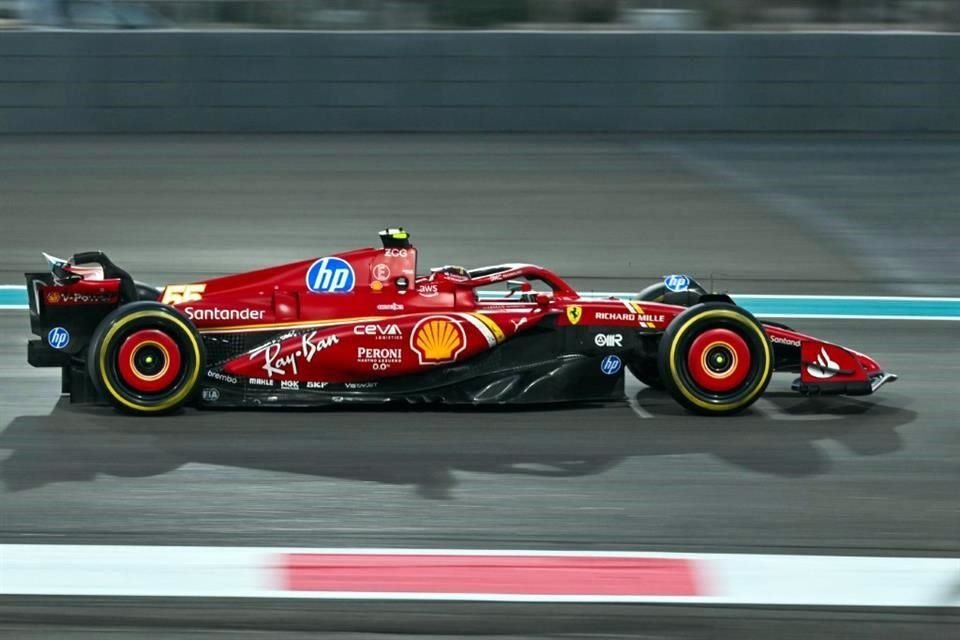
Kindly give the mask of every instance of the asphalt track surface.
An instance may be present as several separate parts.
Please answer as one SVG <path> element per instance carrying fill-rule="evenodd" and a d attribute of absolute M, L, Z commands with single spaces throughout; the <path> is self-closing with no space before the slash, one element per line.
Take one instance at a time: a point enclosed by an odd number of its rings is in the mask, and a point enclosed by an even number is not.
<path fill-rule="evenodd" d="M 956 398 L 960 329 L 955 322 L 798 320 L 795 327 L 864 351 L 903 378 L 870 398 L 805 400 L 788 393 L 790 377 L 776 378 L 766 398 L 745 415 L 719 421 L 689 417 L 661 394 L 631 384 L 637 405 L 525 411 L 367 410 L 299 412 L 188 412 L 174 417 L 140 420 L 58 401 L 58 373 L 25 366 L 26 317 L 23 311 L 0 311 L 0 543 L 318 546 L 682 551 L 960 557 L 960 401 Z M 23 271 L 41 267 L 40 249 L 59 255 L 100 247 L 141 280 L 187 282 L 193 278 L 375 243 L 378 228 L 401 224 L 413 231 L 422 266 L 450 263 L 473 265 L 525 259 L 554 268 L 585 289 L 634 290 L 665 272 L 692 273 L 717 287 L 752 293 L 959 294 L 960 138 L 718 137 L 331 136 L 327 137 L 8 138 L 0 140 L 0 283 L 20 283 Z M 946 637 L 960 620 L 946 611 L 371 602 L 205 601 L 25 597 L 0 599 L 0 637 L 299 638 L 321 629 L 349 638 L 385 634 L 689 637 Z"/>

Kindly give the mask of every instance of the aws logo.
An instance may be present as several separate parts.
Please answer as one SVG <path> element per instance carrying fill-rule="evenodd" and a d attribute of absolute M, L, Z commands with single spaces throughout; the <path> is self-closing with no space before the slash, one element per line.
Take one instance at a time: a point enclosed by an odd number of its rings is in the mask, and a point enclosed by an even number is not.
<path fill-rule="evenodd" d="M 411 337 L 411 348 L 418 356 L 420 365 L 433 365 L 454 362 L 460 354 L 466 347 L 466 332 L 459 322 L 447 316 L 430 316 L 418 322 L 414 327 Z"/>

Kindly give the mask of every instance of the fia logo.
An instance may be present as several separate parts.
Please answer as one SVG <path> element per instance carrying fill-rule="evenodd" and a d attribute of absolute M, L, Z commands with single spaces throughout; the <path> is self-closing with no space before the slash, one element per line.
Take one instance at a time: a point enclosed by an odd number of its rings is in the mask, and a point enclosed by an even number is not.
<path fill-rule="evenodd" d="M 612 376 L 620 372 L 622 365 L 621 359 L 615 355 L 608 355 L 602 360 L 600 368 L 603 374 Z"/>
<path fill-rule="evenodd" d="M 70 339 L 70 334 L 64 327 L 54 327 L 48 332 L 47 339 L 49 345 L 55 349 L 62 349 L 68 346 Z"/>
<path fill-rule="evenodd" d="M 306 274 L 306 286 L 313 293 L 345 293 L 353 290 L 355 282 L 355 272 L 349 263 L 338 257 L 325 257 L 315 261 L 309 268 Z"/>
<path fill-rule="evenodd" d="M 664 278 L 664 283 L 667 289 L 674 292 L 680 292 L 687 291 L 690 283 L 690 278 L 685 275 L 669 275 Z"/>

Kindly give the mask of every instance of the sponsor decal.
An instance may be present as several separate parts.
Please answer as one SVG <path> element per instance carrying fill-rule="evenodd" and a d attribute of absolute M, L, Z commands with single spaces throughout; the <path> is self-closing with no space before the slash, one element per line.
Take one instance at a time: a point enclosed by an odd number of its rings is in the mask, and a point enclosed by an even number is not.
<path fill-rule="evenodd" d="M 404 248 L 385 248 L 383 251 L 385 257 L 398 257 L 405 258 L 408 254 L 408 250 Z"/>
<path fill-rule="evenodd" d="M 309 381 L 305 383 L 306 389 L 324 389 L 330 383 L 326 382 Z"/>
<path fill-rule="evenodd" d="M 515 332 L 523 325 L 527 323 L 528 319 L 525 317 L 518 319 L 512 319 L 510 320 L 514 327 Z"/>
<path fill-rule="evenodd" d="M 426 283 L 418 285 L 417 289 L 417 293 L 422 297 L 429 298 L 437 296 L 439 292 L 437 283 Z"/>
<path fill-rule="evenodd" d="M 621 359 L 615 355 L 607 355 L 601 362 L 600 368 L 602 373 L 606 375 L 615 375 L 620 372 L 622 365 Z"/>
<path fill-rule="evenodd" d="M 343 385 L 347 389 L 355 390 L 375 388 L 379 384 L 373 380 L 368 382 L 348 382 Z"/>
<path fill-rule="evenodd" d="M 807 365 L 807 373 L 814 378 L 825 379 L 835 376 L 839 371 L 839 365 L 835 361 L 831 360 L 825 346 L 821 348 L 815 363 L 811 363 Z"/>
<path fill-rule="evenodd" d="M 173 305 L 188 302 L 195 302 L 201 300 L 207 284 L 188 284 L 186 285 L 169 285 L 165 287 L 161 302 L 165 304 Z"/>
<path fill-rule="evenodd" d="M 185 307 L 184 311 L 190 320 L 205 321 L 226 320 L 233 321 L 263 320 L 266 311 L 246 308 L 239 309 L 202 308 Z"/>
<path fill-rule="evenodd" d="M 353 328 L 354 335 L 363 336 L 374 336 L 378 340 L 402 339 L 402 334 L 401 330 L 397 324 L 392 323 L 387 325 L 379 324 L 369 324 L 355 325 Z"/>
<path fill-rule="evenodd" d="M 774 335 L 770 337 L 772 343 L 780 344 L 797 347 L 801 347 L 801 341 L 798 339 L 792 339 Z"/>
<path fill-rule="evenodd" d="M 674 292 L 682 292 L 688 290 L 691 280 L 687 275 L 674 274 L 676 275 L 669 275 L 664 277 L 664 283 L 667 289 Z"/>
<path fill-rule="evenodd" d="M 469 271 L 464 267 L 457 265 L 446 265 L 438 269 L 432 269 L 432 271 L 438 271 L 444 274 L 449 279 L 459 281 L 464 281 L 470 279 Z"/>
<path fill-rule="evenodd" d="M 208 370 L 206 374 L 208 378 L 222 382 L 232 384 L 237 384 L 239 381 L 239 379 L 233 376 L 220 372 L 216 371 Z"/>
<path fill-rule="evenodd" d="M 594 339 L 595 345 L 599 347 L 622 347 L 623 339 L 623 334 L 597 334 Z"/>
<path fill-rule="evenodd" d="M 280 389 L 291 390 L 300 390 L 299 382 L 294 380 L 280 380 Z"/>
<path fill-rule="evenodd" d="M 595 312 L 595 320 L 604 320 L 611 321 L 630 322 L 632 323 L 637 321 L 637 315 L 632 313 L 618 312 Z"/>
<path fill-rule="evenodd" d="M 69 332 L 65 328 L 57 326 L 51 329 L 47 335 L 47 341 L 50 346 L 55 349 L 64 349 L 69 345 L 71 337 Z"/>
<path fill-rule="evenodd" d="M 598 320 L 637 323 L 659 323 L 664 321 L 665 315 L 645 314 L 638 314 L 623 312 L 596 312 L 594 318 Z"/>
<path fill-rule="evenodd" d="M 394 302 L 389 304 L 380 304 L 376 306 L 377 310 L 382 311 L 401 311 L 405 308 L 403 304 L 398 303 Z"/>
<path fill-rule="evenodd" d="M 79 305 L 114 304 L 119 300 L 117 295 L 105 293 L 99 294 L 73 293 L 63 293 L 56 291 L 47 292 L 45 299 L 48 305 Z"/>
<path fill-rule="evenodd" d="M 201 393 L 202 399 L 206 402 L 214 402 L 218 401 L 220 397 L 220 393 L 218 389 L 210 387 L 206 387 L 208 388 L 203 388 Z"/>
<path fill-rule="evenodd" d="M 571 325 L 575 325 L 578 324 L 582 317 L 582 307 L 578 305 L 571 305 L 566 308 L 566 316 Z"/>
<path fill-rule="evenodd" d="M 316 330 L 302 334 L 300 348 L 293 352 L 280 357 L 282 346 L 281 341 L 274 341 L 259 347 L 250 352 L 249 361 L 262 356 L 263 362 L 261 367 L 270 379 L 275 375 L 299 374 L 298 364 L 302 359 L 309 363 L 317 353 L 338 343 L 339 339 L 335 334 L 318 339 Z"/>
<path fill-rule="evenodd" d="M 445 316 L 430 316 L 419 321 L 414 327 L 411 337 L 410 347 L 417 353 L 420 365 L 433 365 L 454 362 L 462 351 L 466 348 L 466 333 L 461 324 L 452 318 Z"/>
<path fill-rule="evenodd" d="M 381 371 L 389 369 L 394 364 L 398 364 L 402 362 L 403 354 L 403 348 L 379 348 L 357 347 L 357 352 L 356 361 L 359 363 L 371 364 L 371 368 L 376 371 Z"/>
<path fill-rule="evenodd" d="M 256 378 L 249 378 L 248 380 L 251 385 L 270 387 L 274 387 L 274 381 L 270 379 Z"/>
<path fill-rule="evenodd" d="M 377 280 L 373 280 L 370 284 L 370 288 L 373 292 L 378 293 L 382 291 L 383 287 L 383 283 Z"/>
<path fill-rule="evenodd" d="M 306 275 L 306 284 L 309 291 L 316 293 L 346 293 L 352 291 L 356 280 L 354 271 L 351 265 L 340 257 L 323 257 L 315 261 L 308 269 Z"/>
<path fill-rule="evenodd" d="M 378 281 L 385 282 L 389 280 L 391 273 L 391 271 L 388 265 L 381 263 L 375 265 L 372 269 L 372 274 L 375 280 Z"/>

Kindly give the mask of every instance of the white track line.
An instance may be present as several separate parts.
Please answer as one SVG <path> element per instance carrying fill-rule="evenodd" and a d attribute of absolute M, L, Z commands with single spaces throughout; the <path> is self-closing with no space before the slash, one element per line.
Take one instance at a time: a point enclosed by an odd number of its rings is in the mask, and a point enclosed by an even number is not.
<path fill-rule="evenodd" d="M 624 390 L 627 401 L 630 407 L 637 416 L 642 419 L 650 419 L 654 417 L 651 413 L 644 409 L 639 403 L 637 399 L 637 395 L 641 389 L 647 388 L 643 384 L 628 371 L 624 371 Z"/>
<path fill-rule="evenodd" d="M 301 548 L 66 545 L 0 545 L 0 595 L 292 598 L 429 600 L 473 600 L 535 602 L 667 602 L 691 604 L 890 607 L 960 607 L 960 558 L 877 557 L 749 554 L 689 554 L 650 552 L 607 552 L 429 549 L 305 549 Z M 531 556 L 580 558 L 659 559 L 681 560 L 693 570 L 696 584 L 695 595 L 650 595 L 591 595 L 591 578 L 603 575 L 587 573 L 582 592 L 575 595 L 550 595 L 533 591 L 521 593 L 474 593 L 469 591 L 442 593 L 412 593 L 393 590 L 335 591 L 287 590 L 290 554 L 309 554 L 353 556 L 376 555 L 393 557 L 394 566 L 406 556 Z M 370 587 L 381 585 L 377 560 L 356 562 L 355 566 L 375 578 Z M 412 557 L 406 570 L 416 570 L 418 560 Z M 389 584 L 389 569 L 383 572 L 382 584 Z M 464 572 L 464 586 L 470 584 L 470 572 Z"/>

